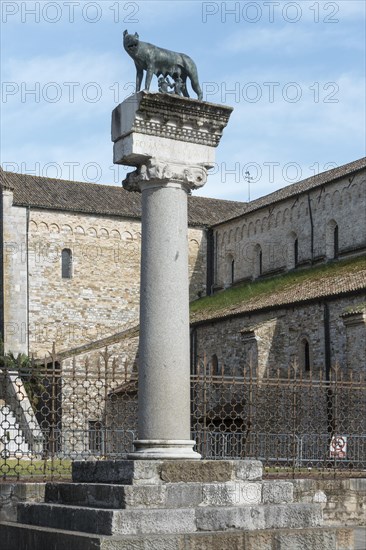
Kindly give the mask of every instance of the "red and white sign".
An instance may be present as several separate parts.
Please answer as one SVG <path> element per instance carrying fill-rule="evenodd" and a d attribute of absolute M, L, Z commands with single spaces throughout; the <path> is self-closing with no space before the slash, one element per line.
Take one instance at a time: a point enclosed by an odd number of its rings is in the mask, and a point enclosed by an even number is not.
<path fill-rule="evenodd" d="M 333 436 L 330 445 L 330 457 L 333 458 L 337 458 L 344 459 L 346 458 L 347 446 L 347 437 L 345 436 Z"/>

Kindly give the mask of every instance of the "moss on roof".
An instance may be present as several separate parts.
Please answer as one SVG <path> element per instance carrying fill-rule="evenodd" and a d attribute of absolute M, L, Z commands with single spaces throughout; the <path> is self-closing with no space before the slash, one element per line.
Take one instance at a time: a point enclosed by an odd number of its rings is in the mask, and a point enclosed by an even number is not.
<path fill-rule="evenodd" d="M 294 271 L 263 280 L 258 280 L 225 290 L 211 297 L 206 297 L 192 302 L 190 306 L 191 312 L 191 320 L 193 324 L 260 310 L 280 306 L 361 290 L 366 290 L 366 256 L 333 262 L 310 268 Z"/>

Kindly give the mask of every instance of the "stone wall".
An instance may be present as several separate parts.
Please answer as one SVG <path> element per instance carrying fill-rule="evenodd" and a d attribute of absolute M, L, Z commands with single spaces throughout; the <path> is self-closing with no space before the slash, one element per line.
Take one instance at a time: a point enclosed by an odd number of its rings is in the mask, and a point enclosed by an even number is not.
<path fill-rule="evenodd" d="M 124 220 L 65 212 L 52 212 L 44 210 L 32 210 L 29 225 L 29 311 L 30 349 L 39 356 L 48 353 L 54 341 L 58 350 L 72 348 L 105 337 L 122 330 L 124 326 L 137 320 L 138 314 L 139 292 L 139 278 L 140 222 L 133 220 Z M 62 278 L 61 274 L 62 252 L 65 248 L 70 250 L 72 255 L 71 278 Z"/>
<path fill-rule="evenodd" d="M 27 311 L 28 307 L 27 292 L 28 288 L 27 271 L 27 209 L 12 206 L 13 194 L 10 190 L 5 189 L 2 194 L 2 223 L 3 233 L 1 242 L 3 263 L 2 272 L 3 278 L 2 301 L 2 321 L 3 327 L 0 328 L 0 333 L 3 329 L 4 348 L 5 352 L 11 351 L 16 355 L 20 353 L 28 353 L 28 315 Z"/>
<path fill-rule="evenodd" d="M 202 360 L 205 353 L 209 362 L 215 354 L 218 360 L 220 373 L 222 365 L 226 375 L 239 375 L 251 360 L 260 377 L 280 369 L 286 377 L 289 365 L 296 363 L 304 370 L 302 344 L 305 338 L 309 342 L 311 368 L 314 376 L 325 371 L 325 350 L 324 303 L 320 301 L 306 305 L 301 305 L 263 312 L 257 312 L 200 324 L 195 327 L 197 343 L 197 361 Z M 328 301 L 330 319 L 331 365 L 339 364 L 346 374 L 351 370 L 355 373 L 365 372 L 365 354 L 361 351 L 366 339 L 366 326 L 363 314 L 359 315 L 358 325 L 346 326 L 345 322 L 347 318 L 341 317 L 346 311 L 364 302 L 366 293 L 364 292 L 357 296 Z M 357 327 L 357 341 L 346 334 Z"/>
<path fill-rule="evenodd" d="M 329 525 L 333 524 L 366 526 L 366 479 L 362 478 L 356 478 L 352 479 L 326 480 L 318 479 L 304 479 L 292 480 L 294 487 L 294 500 L 298 502 L 319 502 L 322 504 L 324 521 Z"/>
<path fill-rule="evenodd" d="M 297 265 L 305 265 L 351 254 L 366 248 L 366 180 L 365 173 L 360 173 L 354 176 L 336 181 L 310 191 L 255 210 L 241 217 L 217 226 L 214 232 L 216 256 L 215 283 L 217 287 L 226 287 L 237 281 L 255 278 L 261 275 L 268 275 L 292 269 Z M 338 247 L 335 242 L 335 226 L 338 226 Z"/>
<path fill-rule="evenodd" d="M 29 211 L 29 231 L 27 235 L 27 209 L 12 206 L 12 193 L 4 190 L 4 207 L 6 211 L 4 218 L 4 271 L 5 291 L 4 320 L 6 327 L 6 350 L 16 352 L 28 352 L 27 327 L 29 322 L 29 352 L 39 358 L 49 353 L 54 341 L 58 350 L 70 349 L 116 333 L 133 323 L 138 323 L 140 275 L 141 224 L 139 220 L 36 209 Z M 190 298 L 194 299 L 206 292 L 206 236 L 204 230 L 197 228 L 189 228 L 189 254 Z M 62 253 L 65 249 L 71 256 L 71 278 L 62 278 Z M 27 315 L 27 303 L 29 303 L 29 320 Z"/>

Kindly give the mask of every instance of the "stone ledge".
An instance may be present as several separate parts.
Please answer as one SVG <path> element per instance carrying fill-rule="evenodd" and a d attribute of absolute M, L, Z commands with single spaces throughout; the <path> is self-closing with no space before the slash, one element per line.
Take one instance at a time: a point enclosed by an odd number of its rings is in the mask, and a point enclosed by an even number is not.
<path fill-rule="evenodd" d="M 192 508 L 118 509 L 103 509 L 55 504 L 35 504 L 18 504 L 18 521 L 25 524 L 107 535 L 121 535 L 177 533 L 203 531 L 248 530 L 319 527 L 322 523 L 322 510 L 319 504 L 310 504 L 264 505 L 260 504 L 243 506 L 212 506 Z"/>
<path fill-rule="evenodd" d="M 171 483 L 151 485 L 84 484 L 74 483 L 47 483 L 45 499 L 46 503 L 51 503 L 78 506 L 105 508 L 109 509 L 150 508 L 192 508 L 200 506 L 235 506 L 259 504 L 263 501 L 263 491 L 264 487 L 263 482 L 235 481 L 221 483 Z M 286 484 L 285 493 L 278 486 L 272 491 L 267 486 L 264 491 L 264 498 L 267 503 L 285 502 L 284 495 L 288 496 L 286 502 L 292 502 L 292 487 L 290 483 L 290 493 Z"/>
<path fill-rule="evenodd" d="M 208 533 L 198 533 L 184 534 L 121 536 L 109 537 L 61 530 L 9 523 L 1 523 L 0 528 L 0 539 L 2 543 L 2 550 L 18 550 L 22 548 L 33 550 L 64 550 L 68 548 L 75 550 L 229 550 L 341 550 L 354 550 L 352 529 L 338 528 L 326 528 L 286 530 L 263 530 L 247 532 L 239 531 Z"/>
<path fill-rule="evenodd" d="M 116 483 L 126 485 L 133 485 L 186 482 L 201 483 L 208 483 L 234 481 L 257 481 L 262 479 L 262 465 L 260 461 L 252 460 L 226 460 L 220 461 L 204 460 L 200 461 L 192 460 L 157 461 L 139 460 L 115 460 L 117 461 L 73 462 L 73 482 L 90 483 Z"/>

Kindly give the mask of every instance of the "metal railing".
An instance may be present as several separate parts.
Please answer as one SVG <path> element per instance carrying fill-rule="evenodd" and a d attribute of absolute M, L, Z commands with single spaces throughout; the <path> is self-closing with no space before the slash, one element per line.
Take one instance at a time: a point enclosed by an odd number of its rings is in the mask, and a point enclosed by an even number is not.
<path fill-rule="evenodd" d="M 307 473 L 357 476 L 366 476 L 366 382 L 364 377 L 346 375 L 340 367 L 332 369 L 329 377 L 304 375 L 295 367 L 289 367 L 288 372 L 270 372 L 259 378 L 250 366 L 228 376 L 223 367 L 221 373 L 213 374 L 210 365 L 203 361 L 191 377 L 191 404 L 192 436 L 197 440 L 196 449 L 206 459 L 235 459 L 252 457 L 261 460 L 269 473 L 283 476 Z M 70 476 L 72 460 L 122 458 L 133 450 L 133 442 L 137 437 L 137 373 L 120 364 L 106 348 L 102 353 L 97 351 L 83 363 L 75 358 L 61 361 L 55 352 L 40 365 L 34 362 L 18 371 L 1 368 L 0 419 L 0 474 L 3 479 L 56 479 Z"/>

